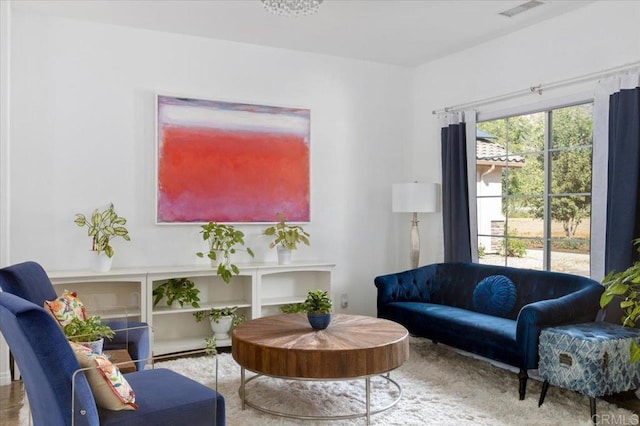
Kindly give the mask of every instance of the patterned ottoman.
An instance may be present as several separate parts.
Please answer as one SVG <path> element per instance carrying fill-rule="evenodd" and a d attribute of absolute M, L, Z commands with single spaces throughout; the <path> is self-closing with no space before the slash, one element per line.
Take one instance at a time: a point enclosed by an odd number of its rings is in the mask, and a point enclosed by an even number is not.
<path fill-rule="evenodd" d="M 539 343 L 539 375 L 544 380 L 539 405 L 543 403 L 549 384 L 566 388 L 590 397 L 591 418 L 596 422 L 596 402 L 595 398 L 640 387 L 640 362 L 634 363 L 629 362 L 631 340 L 640 341 L 640 330 L 605 322 L 595 322 L 547 328 L 541 331 Z"/>

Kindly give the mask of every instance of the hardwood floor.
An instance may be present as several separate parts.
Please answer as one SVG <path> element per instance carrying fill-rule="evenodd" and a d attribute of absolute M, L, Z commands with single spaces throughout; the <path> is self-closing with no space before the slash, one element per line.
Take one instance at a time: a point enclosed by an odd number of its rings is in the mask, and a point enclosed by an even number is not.
<path fill-rule="evenodd" d="M 15 381 L 8 385 L 0 386 L 0 426 L 16 426 L 29 424 L 29 412 L 28 405 L 25 401 L 24 394 L 24 387 L 22 381 Z"/>

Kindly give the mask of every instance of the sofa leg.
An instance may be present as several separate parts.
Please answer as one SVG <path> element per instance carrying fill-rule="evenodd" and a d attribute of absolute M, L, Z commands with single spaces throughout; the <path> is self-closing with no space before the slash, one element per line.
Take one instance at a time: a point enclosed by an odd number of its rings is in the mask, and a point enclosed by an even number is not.
<path fill-rule="evenodd" d="M 542 385 L 541 394 L 539 400 L 538 407 L 540 407 L 543 403 L 547 393 L 549 386 L 549 382 L 548 380 L 544 380 Z"/>
<path fill-rule="evenodd" d="M 526 370 L 521 369 L 518 374 L 519 382 L 519 399 L 524 401 L 525 397 L 527 380 L 528 380 L 528 375 Z"/>
<path fill-rule="evenodd" d="M 434 340 L 432 340 L 432 343 L 436 345 L 438 344 L 438 341 Z"/>

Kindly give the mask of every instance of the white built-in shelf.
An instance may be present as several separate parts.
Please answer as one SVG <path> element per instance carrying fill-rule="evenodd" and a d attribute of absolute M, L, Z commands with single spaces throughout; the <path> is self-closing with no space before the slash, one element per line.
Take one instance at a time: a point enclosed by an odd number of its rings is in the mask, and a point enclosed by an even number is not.
<path fill-rule="evenodd" d="M 258 263 L 238 264 L 240 274 L 233 277 L 230 283 L 226 283 L 216 275 L 216 271 L 207 264 L 179 266 L 116 269 L 103 273 L 88 271 L 55 271 L 48 274 L 59 295 L 66 289 L 77 292 L 91 314 L 93 309 L 104 318 L 136 317 L 150 325 L 153 331 L 151 346 L 154 356 L 205 348 L 205 338 L 212 334 L 208 321 L 196 322 L 193 313 L 214 308 L 238 306 L 238 312 L 250 319 L 279 313 L 279 307 L 290 303 L 303 302 L 309 290 L 321 289 L 331 291 L 333 263 L 323 262 L 294 262 L 288 265 L 280 265 L 276 263 Z M 199 309 L 187 306 L 181 308 L 164 306 L 164 299 L 154 308 L 152 292 L 154 288 L 171 278 L 190 278 L 200 291 Z M 218 347 L 231 346 L 231 340 L 216 341 Z M 122 305 L 120 310 L 105 310 Z"/>
<path fill-rule="evenodd" d="M 213 303 L 215 302 L 203 303 L 199 303 L 199 307 L 195 308 L 190 305 L 181 307 L 174 307 L 160 306 L 162 302 L 160 302 L 157 306 L 153 308 L 153 315 L 172 315 L 178 313 L 184 313 L 186 312 L 191 313 L 208 310 L 212 308 L 221 309 L 219 308 L 238 306 L 238 308 L 242 308 L 251 307 L 251 303 L 241 299 L 239 300 L 231 300 L 223 302 Z"/>

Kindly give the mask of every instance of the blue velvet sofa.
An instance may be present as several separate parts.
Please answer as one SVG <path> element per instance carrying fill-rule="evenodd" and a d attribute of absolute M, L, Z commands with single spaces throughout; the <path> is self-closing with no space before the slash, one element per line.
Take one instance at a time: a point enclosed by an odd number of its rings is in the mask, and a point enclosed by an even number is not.
<path fill-rule="evenodd" d="M 441 263 L 424 266 L 416 269 L 376 277 L 378 317 L 395 321 L 405 326 L 411 334 L 427 338 L 519 369 L 519 398 L 524 400 L 528 375 L 527 370 L 537 368 L 539 335 L 543 328 L 557 325 L 595 321 L 599 308 L 599 299 L 604 288 L 597 282 L 587 278 L 569 274 L 469 263 Z M 485 284 L 500 277 L 507 277 L 513 284 L 507 297 L 509 306 L 501 311 L 500 306 L 487 306 L 487 299 L 480 299 L 481 290 L 487 290 Z M 482 287 L 478 284 L 486 278 Z"/>

